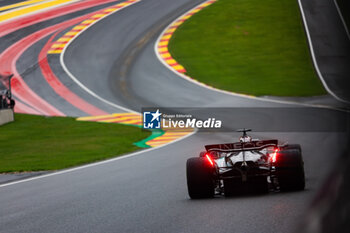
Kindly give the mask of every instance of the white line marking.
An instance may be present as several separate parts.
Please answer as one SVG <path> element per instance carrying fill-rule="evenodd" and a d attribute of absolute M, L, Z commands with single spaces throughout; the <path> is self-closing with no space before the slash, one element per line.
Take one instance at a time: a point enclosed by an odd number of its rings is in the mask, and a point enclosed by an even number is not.
<path fill-rule="evenodd" d="M 132 5 L 141 1 L 142 0 L 135 2 L 128 5 L 122 8 L 117 11 L 111 13 L 97 20 L 93 23 L 91 24 L 83 30 L 79 32 L 76 36 L 72 37 L 74 38 L 68 42 L 62 51 L 60 55 L 60 63 L 64 70 L 71 79 L 84 90 L 88 93 L 94 97 L 107 104 L 111 106 L 122 110 L 128 112 L 139 113 L 135 111 L 119 105 L 105 99 L 98 95 L 83 84 L 69 71 L 64 62 L 64 55 L 66 51 L 66 50 L 73 41 L 84 32 L 87 30 L 96 23 L 103 19 Z"/>
<path fill-rule="evenodd" d="M 251 96 L 233 92 L 219 89 L 212 87 L 193 79 L 175 70 L 163 60 L 158 52 L 157 46 L 162 36 L 165 32 L 167 30 L 178 20 L 185 15 L 190 11 L 193 10 L 205 2 L 202 2 L 188 11 L 181 15 L 169 24 L 162 32 L 159 36 L 155 44 L 154 45 L 154 50 L 157 57 L 160 62 L 171 71 L 179 76 L 184 79 L 195 84 L 213 91 L 237 97 L 256 100 L 267 102 L 277 103 L 282 104 L 296 105 L 310 107 L 323 108 L 335 110 L 343 111 L 345 111 L 336 107 L 316 104 L 312 104 L 296 102 L 291 101 L 279 100 L 266 99 L 266 98 Z M 315 63 L 319 74 L 320 76 L 321 74 L 318 69 L 317 63 Z M 344 101 L 337 98 L 339 97 L 334 96 L 336 99 L 345 102 L 347 101 Z M 314 57 L 313 50 L 311 48 L 312 55 L 314 59 Z M 320 80 L 326 85 L 323 79 Z M 325 86 L 328 92 L 329 87 Z M 329 91 L 329 92 L 333 93 L 330 90 Z"/>
<path fill-rule="evenodd" d="M 2 21 L 0 21 L 0 24 L 7 23 L 9 22 L 7 21 L 12 21 L 12 20 L 28 16 L 40 13 L 52 9 L 63 6 L 71 4 L 81 0 L 71 0 L 71 1 L 51 6 L 37 10 L 32 11 L 28 13 L 16 16 Z M 53 1 L 54 0 L 50 0 L 48 1 L 40 2 L 36 4 L 24 6 L 20 8 L 16 8 L 11 10 L 2 12 L 0 15 L 3 15 L 14 12 L 15 11 L 20 10 L 38 5 L 49 2 Z"/>
<path fill-rule="evenodd" d="M 34 3 L 32 3 L 30 4 L 17 7 L 10 8 L 9 10 L 4 10 L 4 11 L 0 13 L 0 17 L 2 15 L 5 15 L 7 13 L 11 13 L 17 10 L 19 10 L 24 9 L 29 7 L 38 5 L 44 3 L 51 1 L 54 1 L 52 0 L 45 0 L 45 1 Z M 5 5 L 2 7 L 6 7 L 11 5 Z M 19 3 L 21 3 L 20 1 Z M 14 4 L 16 4 L 15 2 Z"/>
<path fill-rule="evenodd" d="M 137 155 L 155 150 L 177 142 L 187 138 L 195 134 L 199 130 L 195 129 L 192 133 L 168 143 L 161 146 L 139 151 L 129 154 L 111 159 L 106 160 L 81 166 L 57 172 L 49 173 L 51 174 L 42 175 L 30 178 L 12 182 L 0 185 L 0 188 L 31 181 L 52 176 L 68 173 L 79 170 L 100 165 L 112 162 L 123 159 L 129 158 Z M 160 57 L 157 51 L 157 46 L 160 38 L 168 28 L 172 24 L 178 19 L 187 13 L 187 12 L 175 20 L 167 27 L 163 31 L 158 38 L 154 47 L 156 55 L 161 62 L 172 71 L 177 74 L 181 77 L 196 84 L 215 91 L 239 97 L 244 98 L 252 99 L 256 99 L 262 101 L 281 103 L 301 105 L 308 106 L 324 108 L 328 108 L 336 110 L 341 110 L 334 108 L 328 106 L 318 105 L 304 104 L 296 102 L 282 101 L 274 100 L 270 100 L 257 97 L 249 97 L 241 94 L 225 91 L 207 86 L 201 83 L 196 82 L 184 75 L 175 71 L 166 64 Z M 111 102 L 104 99 L 93 92 L 85 86 L 71 74 L 65 65 L 63 59 L 64 53 L 66 49 L 72 41 L 84 31 L 94 24 L 90 24 L 86 29 L 82 31 L 75 37 L 71 40 L 63 50 L 60 57 L 60 61 L 65 70 L 70 77 L 75 82 L 90 94 L 95 97 L 108 104 L 114 107 L 124 109 L 122 110 L 138 113 L 134 111 L 115 104 Z M 103 19 L 103 18 L 99 19 L 98 21 Z M 108 17 L 109 15 L 105 16 Z M 128 6 L 133 4 L 133 3 Z"/>
<path fill-rule="evenodd" d="M 64 174 L 83 169 L 101 165 L 104 164 L 120 160 L 136 156 L 137 155 L 155 150 L 166 146 L 180 141 L 195 134 L 198 130 L 196 128 L 193 132 L 181 138 L 179 138 L 169 143 L 162 145 L 158 147 L 154 147 L 149 149 L 138 151 L 133 153 L 110 159 L 85 165 L 73 168 L 47 174 L 34 177 L 17 181 L 12 182 L 0 185 L 0 188 L 13 185 L 22 183 L 35 180 L 44 178 L 57 175 Z"/>
<path fill-rule="evenodd" d="M 337 1 L 338 0 L 333 0 L 335 5 L 338 12 L 338 14 L 340 17 L 344 27 L 349 40 L 350 40 L 350 34 L 347 26 L 348 26 L 346 23 L 344 17 L 343 19 L 343 14 L 342 14 L 338 4 Z"/>
<path fill-rule="evenodd" d="M 349 103 L 348 101 L 344 100 L 336 95 L 333 91 L 330 90 L 321 73 L 318 66 L 316 56 L 315 57 L 312 41 L 309 30 L 307 22 L 304 11 L 303 9 L 301 0 L 298 0 L 298 2 L 302 17 L 304 26 L 307 36 L 310 50 L 313 62 L 318 75 L 323 85 L 329 94 L 330 94 L 335 98 L 340 101 L 345 103 Z"/>
<path fill-rule="evenodd" d="M 118 157 L 102 161 L 81 166 L 69 169 L 51 173 L 17 181 L 12 182 L 0 185 L 0 188 L 9 186 L 22 183 L 31 181 L 48 177 L 63 174 L 68 173 L 79 170 L 104 164 L 112 162 L 123 159 L 129 158 L 137 155 L 155 150 L 177 142 L 187 138 L 195 134 L 199 130 L 195 129 L 194 131 L 187 135 L 183 137 L 177 139 L 166 144 L 148 149 L 139 151 L 133 153 Z M 122 107 L 104 99 L 93 92 L 85 86 L 77 79 L 71 74 L 65 65 L 63 59 L 64 53 L 69 44 L 84 31 L 94 24 L 90 24 L 86 29 L 82 31 L 73 38 L 66 46 L 62 52 L 60 58 L 61 65 L 63 66 L 65 71 L 70 77 L 75 82 L 91 95 L 108 104 L 114 107 L 122 109 L 126 111 L 137 113 L 138 112 Z M 121 9 L 123 9 L 136 3 L 135 2 Z M 112 14 L 110 14 L 105 17 L 107 17 Z M 99 19 L 98 21 L 103 19 L 103 18 Z"/>

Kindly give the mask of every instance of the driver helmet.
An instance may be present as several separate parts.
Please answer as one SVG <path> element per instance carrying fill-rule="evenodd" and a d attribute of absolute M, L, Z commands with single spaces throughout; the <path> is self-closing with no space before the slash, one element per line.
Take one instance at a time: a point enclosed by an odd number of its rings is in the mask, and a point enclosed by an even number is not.
<path fill-rule="evenodd" d="M 252 137 L 247 135 L 243 136 L 242 135 L 239 139 L 239 140 L 241 143 L 252 142 Z"/>

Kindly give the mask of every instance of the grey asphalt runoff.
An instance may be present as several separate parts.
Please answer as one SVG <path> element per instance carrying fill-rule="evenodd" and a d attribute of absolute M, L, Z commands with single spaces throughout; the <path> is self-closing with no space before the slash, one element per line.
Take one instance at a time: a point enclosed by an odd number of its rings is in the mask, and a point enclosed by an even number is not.
<path fill-rule="evenodd" d="M 317 62 L 323 77 L 329 88 L 340 98 L 350 103 L 350 43 L 350 39 L 347 34 L 345 26 L 342 21 L 338 11 L 334 2 L 336 0 L 301 0 L 310 34 Z"/>
<path fill-rule="evenodd" d="M 293 231 L 339 155 L 346 151 L 347 132 L 269 132 L 269 125 L 278 124 L 273 111 L 264 113 L 265 132 L 252 133 L 254 137 L 265 138 L 277 138 L 285 142 L 301 144 L 305 161 L 306 179 L 306 190 L 301 192 L 275 193 L 264 195 L 246 195 L 230 198 L 219 197 L 203 200 L 190 200 L 187 194 L 185 169 L 186 159 L 198 155 L 205 144 L 213 143 L 230 142 L 238 139 L 239 133 L 198 133 L 181 141 L 162 147 L 119 160 L 8 186 L 0 187 L 0 232 L 188 232 L 288 232 Z M 280 109 L 286 105 L 228 95 L 204 88 L 180 78 L 161 64 L 154 53 L 154 43 L 161 30 L 177 17 L 202 1 L 177 0 L 144 0 L 104 19 L 90 28 L 75 40 L 67 50 L 64 59 L 69 70 L 86 86 L 107 100 L 138 111 L 143 107 L 242 107 L 247 106 L 252 108 L 265 107 Z M 256 114 L 230 122 L 229 128 L 234 129 L 246 124 L 249 120 L 262 117 Z M 292 124 L 303 124 L 303 115 L 299 120 Z M 315 114 L 315 121 L 319 120 L 320 115 Z M 222 116 L 229 121 L 230 116 Z"/>
<path fill-rule="evenodd" d="M 0 184 L 5 184 L 10 182 L 22 180 L 27 178 L 31 178 L 37 176 L 39 176 L 50 173 L 46 171 L 39 171 L 37 172 L 26 172 L 10 173 L 6 173 L 0 174 Z"/>
<path fill-rule="evenodd" d="M 182 141 L 132 157 L 108 163 L 67 173 L 0 188 L 0 201 L 1 205 L 0 218 L 0 232 L 156 232 L 291 232 L 302 217 L 304 212 L 328 170 L 332 165 L 334 157 L 334 147 L 341 144 L 337 136 L 333 134 L 280 134 L 268 134 L 264 136 L 275 136 L 283 139 L 302 143 L 306 168 L 307 186 L 306 190 L 301 192 L 281 193 L 272 193 L 265 195 L 246 195 L 230 198 L 217 197 L 213 199 L 201 200 L 190 200 L 187 194 L 185 168 L 186 158 L 196 156 L 203 147 L 203 143 L 215 143 L 225 141 L 238 136 L 237 134 L 199 134 Z M 323 142 L 316 147 L 315 142 Z"/>
<path fill-rule="evenodd" d="M 5 6 L 13 4 L 20 2 L 22 2 L 22 0 L 0 0 L 0 6 Z"/>
<path fill-rule="evenodd" d="M 36 43 L 24 52 L 19 58 L 16 64 L 17 69 L 27 84 L 34 92 L 63 113 L 69 116 L 79 117 L 89 115 L 72 105 L 54 91 L 45 80 L 40 69 L 38 62 L 38 57 L 42 48 L 51 36 L 44 38 Z M 82 15 L 90 13 L 115 4 L 115 2 L 104 4 L 68 14 L 24 28 L 0 38 L 0 51 L 4 50 L 12 44 L 36 31 Z M 55 75 L 59 77 L 61 82 L 73 92 L 89 103 L 92 103 L 99 108 L 107 112 L 120 112 L 113 108 L 98 100 L 87 93 L 80 87 L 71 80 L 61 67 L 59 61 L 59 56 L 48 55 L 48 60 Z M 73 27 L 70 27 L 57 35 L 57 38 Z"/>

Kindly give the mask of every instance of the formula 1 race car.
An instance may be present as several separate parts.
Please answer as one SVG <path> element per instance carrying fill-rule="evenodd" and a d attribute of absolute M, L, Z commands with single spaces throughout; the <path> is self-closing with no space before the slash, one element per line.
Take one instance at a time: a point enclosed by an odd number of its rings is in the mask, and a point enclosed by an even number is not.
<path fill-rule="evenodd" d="M 226 196 L 230 196 L 244 192 L 267 193 L 270 189 L 282 191 L 295 190 L 303 190 L 305 187 L 304 165 L 301 153 L 301 147 L 297 144 L 289 144 L 279 145 L 277 140 L 253 140 L 247 133 L 250 129 L 237 130 L 243 133 L 238 142 L 234 143 L 207 145 L 205 147 L 206 151 L 200 153 L 199 157 L 195 157 L 187 159 L 187 183 L 189 196 L 193 199 L 214 197 L 214 195 L 223 194 Z"/>

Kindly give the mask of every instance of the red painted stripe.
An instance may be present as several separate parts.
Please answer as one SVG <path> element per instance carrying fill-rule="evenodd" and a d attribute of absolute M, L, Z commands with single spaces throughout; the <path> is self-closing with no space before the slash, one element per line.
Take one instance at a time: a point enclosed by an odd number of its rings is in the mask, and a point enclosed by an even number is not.
<path fill-rule="evenodd" d="M 75 29 L 73 30 L 69 30 L 69 32 L 81 33 L 80 32 L 84 29 L 77 29 L 79 30 Z M 74 36 L 76 36 L 75 34 Z M 78 26 L 78 25 L 77 24 L 77 26 Z"/>
<path fill-rule="evenodd" d="M 133 120 L 134 120 L 136 119 L 132 119 L 118 120 L 117 119 L 109 122 L 121 123 Z"/>
<path fill-rule="evenodd" d="M 76 36 L 74 35 L 65 35 L 67 34 L 64 35 L 60 38 L 70 38 L 70 39 Z M 69 30 L 68 32 L 70 32 Z"/>
<path fill-rule="evenodd" d="M 164 138 L 164 139 L 160 137 L 159 139 L 154 139 L 148 142 L 148 143 L 157 142 L 163 142 L 172 141 L 182 137 L 182 136 L 177 136 L 179 137 L 169 138 Z M 186 135 L 182 135 L 184 136 Z"/>
<path fill-rule="evenodd" d="M 92 119 L 88 121 L 99 121 L 110 120 L 115 119 L 117 122 L 119 118 L 126 117 L 124 116 L 116 116 L 118 117 L 114 116 L 109 116 L 111 117 L 107 117 L 96 119 Z M 127 119 L 130 120 L 130 118 Z M 133 117 L 132 119 L 134 119 Z"/>
<path fill-rule="evenodd" d="M 55 25 L 32 34 L 14 44 L 3 52 L 0 56 L 0 73 L 13 73 L 14 75 L 12 82 L 13 94 L 24 102 L 46 115 L 60 115 L 65 115 L 42 99 L 28 87 L 18 73 L 16 66 L 16 62 L 23 52 L 34 43 L 61 27 L 66 27 L 71 26 L 97 13 L 94 12 L 87 15 Z M 89 4 L 73 4 L 69 6 L 47 11 L 30 16 L 24 17 L 10 21 L 10 23 L 6 22 L 0 25 L 0 37 L 19 29 L 33 24 L 45 20 L 75 11 L 80 9 L 89 7 L 114 0 L 103 1 L 99 0 L 89 2 Z M 103 9 L 97 12 L 103 11 Z"/>
<path fill-rule="evenodd" d="M 0 37 L 25 27 L 44 21 L 64 15 L 77 11 L 92 7 L 110 2 L 114 2 L 116 0 L 92 0 L 88 1 L 83 1 L 64 6 L 57 8 L 47 10 L 43 12 L 40 12 L 36 14 L 25 16 L 18 18 L 16 18 L 10 21 L 5 21 L 2 23 L 0 23 Z"/>
<path fill-rule="evenodd" d="M 136 121 L 138 122 L 129 123 L 125 123 L 126 124 L 139 125 L 143 124 L 142 123 L 141 121 Z M 108 123 L 122 123 L 124 122 L 118 122 L 111 121 L 111 122 Z"/>
<path fill-rule="evenodd" d="M 69 42 L 68 41 L 62 42 L 57 42 L 57 41 L 53 44 L 60 45 L 65 45 Z M 59 48 L 58 47 L 58 49 L 59 49 Z"/>
<path fill-rule="evenodd" d="M 141 120 L 140 122 L 131 123 L 127 123 L 116 121 L 110 121 L 107 123 L 121 123 L 133 125 L 142 125 L 142 124 Z"/>
<path fill-rule="evenodd" d="M 62 52 L 63 50 L 63 48 L 51 48 L 53 49 L 49 49 L 52 50 Z"/>
<path fill-rule="evenodd" d="M 113 117 L 108 117 L 110 118 L 106 118 L 94 119 L 82 120 L 85 121 L 89 121 L 98 122 L 106 120 L 113 119 Z"/>
<path fill-rule="evenodd" d="M 100 109 L 88 103 L 69 90 L 55 75 L 49 65 L 47 57 L 47 53 L 51 46 L 51 42 L 56 36 L 59 32 L 59 31 L 54 34 L 46 44 L 41 51 L 39 55 L 39 65 L 43 75 L 46 80 L 56 93 L 68 102 L 77 108 L 88 114 L 93 115 L 104 115 L 109 114 Z"/>
<path fill-rule="evenodd" d="M 162 39 L 163 37 L 168 35 L 172 35 L 177 28 L 178 28 L 180 24 L 184 22 L 190 17 L 197 13 L 198 12 L 191 12 L 191 11 L 182 16 L 167 28 L 166 31 L 174 29 L 173 30 L 172 32 L 168 32 L 161 35 L 161 40 L 160 38 L 159 43 L 168 41 L 171 39 Z M 167 64 L 175 70 L 180 73 L 186 73 L 186 69 L 184 68 L 180 69 L 175 67 L 176 66 L 180 66 L 181 68 L 181 65 L 176 62 L 177 63 L 171 64 Z M 161 51 L 157 50 L 158 54 L 163 55 L 169 53 L 169 51 Z M 161 55 L 162 60 L 166 61 L 172 59 L 173 59 L 171 55 L 170 56 L 165 58 L 162 56 Z M 200 10 L 208 6 L 199 6 L 192 10 Z M 158 49 L 164 48 L 168 48 L 168 45 L 159 45 L 158 43 Z M 205 3 L 210 3 L 210 4 L 215 2 L 218 0 L 212 0 Z M 189 78 L 193 79 L 190 77 L 189 77 Z"/>
<path fill-rule="evenodd" d="M 49 104 L 30 89 L 20 76 L 16 68 L 16 62 L 20 56 L 28 47 L 26 44 L 31 41 L 22 41 L 25 43 L 16 43 L 4 51 L 0 56 L 0 73 L 13 73 L 14 75 L 11 81 L 12 89 L 13 94 L 22 101 L 24 102 L 46 115 L 51 115 L 64 116 L 64 114 Z"/>
<path fill-rule="evenodd" d="M 61 28 L 69 27 L 80 22 L 96 13 L 97 12 L 92 12 L 92 13 L 72 19 L 62 23 L 45 28 L 30 35 L 24 38 L 12 45 L 3 52 L 0 56 L 0 73 L 13 73 L 14 75 L 11 82 L 13 94 L 22 101 L 27 104 L 46 115 L 58 115 L 63 116 L 64 114 L 53 107 L 41 98 L 28 87 L 24 81 L 20 76 L 17 71 L 16 66 L 16 62 L 22 53 L 32 45 L 36 42 L 48 35 Z"/>
<path fill-rule="evenodd" d="M 33 114 L 34 115 L 40 115 L 43 113 L 39 113 L 41 112 L 34 110 L 36 109 L 31 108 L 28 106 L 24 104 L 19 101 L 16 101 L 15 107 L 14 110 L 16 113 Z"/>

